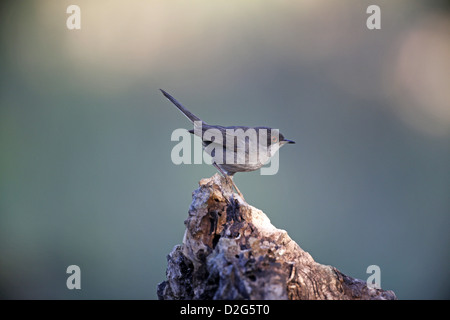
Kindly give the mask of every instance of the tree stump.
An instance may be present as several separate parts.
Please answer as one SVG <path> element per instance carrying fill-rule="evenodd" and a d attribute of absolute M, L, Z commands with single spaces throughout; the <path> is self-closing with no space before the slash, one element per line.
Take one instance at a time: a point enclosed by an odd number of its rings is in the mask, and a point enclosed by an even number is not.
<path fill-rule="evenodd" d="M 364 281 L 348 277 L 332 266 L 324 265 L 315 262 L 310 254 L 301 249 L 299 245 L 290 238 L 285 230 L 278 229 L 271 224 L 267 216 L 260 210 L 244 202 L 233 190 L 223 177 L 217 174 L 208 179 L 202 179 L 199 183 L 200 187 L 194 191 L 188 217 L 185 221 L 186 229 L 182 245 L 175 246 L 167 258 L 168 262 L 166 273 L 167 280 L 158 284 L 157 293 L 159 299 L 258 299 L 262 300 L 289 299 L 396 299 L 394 292 L 373 288 Z"/>

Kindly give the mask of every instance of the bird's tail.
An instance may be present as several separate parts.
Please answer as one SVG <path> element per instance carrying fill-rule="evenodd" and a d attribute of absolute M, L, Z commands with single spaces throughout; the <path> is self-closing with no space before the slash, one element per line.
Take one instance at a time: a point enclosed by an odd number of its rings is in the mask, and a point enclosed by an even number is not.
<path fill-rule="evenodd" d="M 196 121 L 200 121 L 203 122 L 203 121 L 188 110 L 180 103 L 178 101 L 165 91 L 161 89 L 160 90 L 166 98 L 172 102 L 193 124 L 195 120 Z"/>

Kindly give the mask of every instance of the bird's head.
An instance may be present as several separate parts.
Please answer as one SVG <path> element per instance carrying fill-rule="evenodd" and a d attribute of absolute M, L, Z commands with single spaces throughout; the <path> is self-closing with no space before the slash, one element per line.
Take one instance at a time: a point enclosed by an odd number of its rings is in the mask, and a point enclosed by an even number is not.
<path fill-rule="evenodd" d="M 266 129 L 267 131 L 267 146 L 273 146 L 278 145 L 276 146 L 280 147 L 286 144 L 295 144 L 295 141 L 285 139 L 284 135 L 277 129 L 261 127 L 257 129 Z"/>

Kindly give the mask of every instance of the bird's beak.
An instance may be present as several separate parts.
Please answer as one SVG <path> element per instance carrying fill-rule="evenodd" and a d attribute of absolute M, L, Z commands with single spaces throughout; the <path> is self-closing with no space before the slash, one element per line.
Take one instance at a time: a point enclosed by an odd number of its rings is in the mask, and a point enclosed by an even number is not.
<path fill-rule="evenodd" d="M 284 139 L 283 142 L 286 143 L 291 144 L 295 144 L 295 141 Z"/>

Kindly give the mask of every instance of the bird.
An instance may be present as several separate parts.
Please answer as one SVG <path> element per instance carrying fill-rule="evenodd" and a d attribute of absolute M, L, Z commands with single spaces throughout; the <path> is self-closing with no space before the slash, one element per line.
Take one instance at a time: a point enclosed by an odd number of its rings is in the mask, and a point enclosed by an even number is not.
<path fill-rule="evenodd" d="M 234 188 L 240 197 L 245 201 L 244 196 L 233 181 L 234 174 L 238 172 L 248 172 L 258 170 L 285 144 L 295 144 L 295 141 L 285 139 L 283 134 L 277 129 L 261 126 L 257 127 L 241 126 L 229 126 L 209 125 L 191 112 L 166 91 L 160 89 L 163 95 L 179 109 L 190 121 L 194 125 L 194 129 L 188 131 L 192 134 L 199 136 L 202 140 L 203 149 L 212 157 L 212 164 Z"/>

